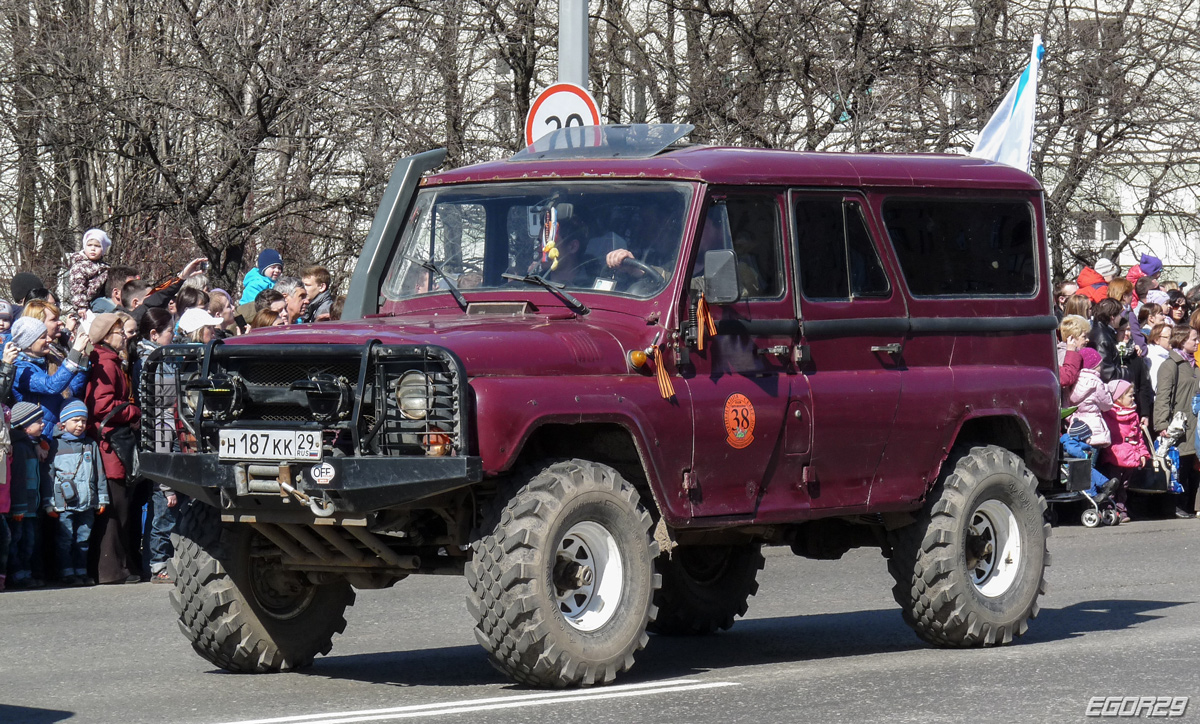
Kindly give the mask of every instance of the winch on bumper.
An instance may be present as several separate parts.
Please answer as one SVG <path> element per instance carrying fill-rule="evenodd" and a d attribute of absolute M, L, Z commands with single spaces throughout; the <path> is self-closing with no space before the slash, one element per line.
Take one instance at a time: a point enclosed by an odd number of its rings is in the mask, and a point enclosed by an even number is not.
<path fill-rule="evenodd" d="M 319 517 L 372 512 L 403 505 L 477 482 L 482 478 L 480 458 L 469 455 L 466 377 L 460 361 L 448 350 L 436 346 L 386 345 L 373 341 L 363 345 L 248 344 L 173 345 L 158 349 L 147 358 L 141 381 L 143 414 L 141 474 L 223 510 L 243 513 L 296 511 L 304 505 Z"/>

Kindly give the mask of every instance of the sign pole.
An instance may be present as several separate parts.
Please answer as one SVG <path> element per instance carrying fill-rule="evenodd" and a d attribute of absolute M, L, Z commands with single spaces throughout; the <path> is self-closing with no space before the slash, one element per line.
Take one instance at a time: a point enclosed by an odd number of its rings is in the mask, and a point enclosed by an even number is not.
<path fill-rule="evenodd" d="M 559 0 L 559 11 L 558 82 L 574 84 L 587 91 L 588 87 L 589 50 L 588 0 Z"/>

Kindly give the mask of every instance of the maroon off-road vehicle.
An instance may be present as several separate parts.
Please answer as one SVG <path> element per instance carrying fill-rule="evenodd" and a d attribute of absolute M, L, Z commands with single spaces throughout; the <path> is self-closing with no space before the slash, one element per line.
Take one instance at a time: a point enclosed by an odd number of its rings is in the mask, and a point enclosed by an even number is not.
<path fill-rule="evenodd" d="M 302 666 L 328 651 L 358 588 L 386 588 L 415 573 L 465 574 L 477 638 L 497 667 L 518 682 L 553 687 L 606 683 L 631 666 L 648 633 L 697 635 L 729 627 L 755 592 L 763 545 L 787 545 L 799 556 L 836 559 L 853 546 L 878 546 L 886 556 L 903 616 L 923 640 L 942 647 L 1006 644 L 1037 614 L 1047 557 L 1042 490 L 1057 483 L 1059 402 L 1041 187 L 1032 177 L 1006 166 L 957 156 L 822 154 L 682 145 L 687 126 L 565 128 L 506 160 L 425 176 L 445 159 L 441 150 L 403 159 L 392 176 L 350 285 L 343 321 L 260 332 L 211 344 L 164 347 L 146 360 L 142 382 L 144 474 L 195 498 L 182 517 L 173 568 L 181 627 L 201 656 L 232 672 L 270 672 Z"/>

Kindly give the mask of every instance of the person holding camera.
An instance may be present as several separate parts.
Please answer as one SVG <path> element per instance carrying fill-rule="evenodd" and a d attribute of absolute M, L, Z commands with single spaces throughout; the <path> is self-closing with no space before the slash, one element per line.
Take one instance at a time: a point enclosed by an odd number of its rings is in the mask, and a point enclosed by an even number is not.
<path fill-rule="evenodd" d="M 170 306 L 181 289 L 185 280 L 195 275 L 204 274 L 208 268 L 208 259 L 201 257 L 192 260 L 182 269 L 178 276 L 172 277 L 150 289 L 137 307 L 130 312 L 136 322 L 140 325 L 142 317 L 148 308 L 162 308 L 171 311 Z"/>

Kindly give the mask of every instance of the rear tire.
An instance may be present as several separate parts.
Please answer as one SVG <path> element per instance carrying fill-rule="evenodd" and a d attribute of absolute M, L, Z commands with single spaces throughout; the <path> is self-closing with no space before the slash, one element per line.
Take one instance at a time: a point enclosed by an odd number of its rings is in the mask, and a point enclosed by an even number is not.
<path fill-rule="evenodd" d="M 607 683 L 634 664 L 634 653 L 647 644 L 646 626 L 654 617 L 653 593 L 659 582 L 652 563 L 659 549 L 650 534 L 651 519 L 633 486 L 610 467 L 582 460 L 549 463 L 544 469 L 501 490 L 474 540 L 466 577 L 471 590 L 466 603 L 476 622 L 476 637 L 495 667 L 519 683 L 554 688 Z"/>
<path fill-rule="evenodd" d="M 766 565 L 759 543 L 733 546 L 681 546 L 656 560 L 663 584 L 654 597 L 659 612 L 648 630 L 661 635 L 702 635 L 730 629 L 736 617 L 744 616 L 748 609 L 748 598 L 758 592 L 757 574 Z"/>
<path fill-rule="evenodd" d="M 194 500 L 181 514 L 174 558 L 168 564 L 176 583 L 170 599 L 179 615 L 179 626 L 197 653 L 217 666 L 234 673 L 269 673 L 290 670 L 311 664 L 317 654 L 325 655 L 332 649 L 332 636 L 345 630 L 344 610 L 353 603 L 356 595 L 345 580 L 323 585 L 312 584 L 303 573 L 285 571 L 278 563 L 278 550 L 246 524 L 222 524 L 217 509 Z"/>
<path fill-rule="evenodd" d="M 1050 564 L 1046 544 L 1051 528 L 1045 520 L 1046 503 L 1036 490 L 1037 481 L 1018 456 L 997 446 L 973 447 L 947 466 L 949 470 L 932 490 L 917 522 L 888 533 L 893 552 L 888 567 L 896 581 L 893 591 L 905 620 L 922 640 L 941 647 L 980 647 L 1007 643 L 1027 630 L 1028 620 L 1038 615 L 1038 598 L 1045 590 L 1044 568 Z"/>

